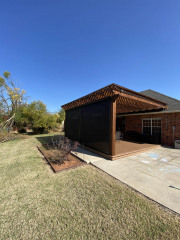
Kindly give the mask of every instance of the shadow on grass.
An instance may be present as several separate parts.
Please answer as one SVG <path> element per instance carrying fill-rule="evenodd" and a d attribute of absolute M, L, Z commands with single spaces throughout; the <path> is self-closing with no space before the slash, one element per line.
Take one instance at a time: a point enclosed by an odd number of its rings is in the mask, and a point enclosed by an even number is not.
<path fill-rule="evenodd" d="M 51 136 L 53 135 L 48 135 L 39 137 L 39 136 L 35 138 L 42 144 L 42 145 L 50 143 L 52 139 L 56 139 L 62 136 L 61 134 L 57 134 L 59 135 L 55 135 Z"/>
<path fill-rule="evenodd" d="M 23 133 L 26 135 L 32 135 L 45 134 L 49 134 L 47 133 L 49 132 L 45 131 L 42 133 L 38 133 L 31 131 L 29 132 Z"/>

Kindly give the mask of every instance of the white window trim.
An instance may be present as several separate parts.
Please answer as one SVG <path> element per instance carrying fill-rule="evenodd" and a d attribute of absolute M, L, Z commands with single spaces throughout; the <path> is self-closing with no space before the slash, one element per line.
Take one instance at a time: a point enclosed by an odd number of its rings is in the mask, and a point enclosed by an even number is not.
<path fill-rule="evenodd" d="M 152 137 L 152 132 L 153 128 L 152 124 L 152 120 L 161 120 L 161 128 L 162 126 L 162 118 L 142 118 L 142 134 L 145 134 L 143 133 L 143 129 L 144 125 L 143 127 L 143 121 L 146 120 L 151 120 L 151 127 L 150 125 L 151 129 L 151 135 Z"/>

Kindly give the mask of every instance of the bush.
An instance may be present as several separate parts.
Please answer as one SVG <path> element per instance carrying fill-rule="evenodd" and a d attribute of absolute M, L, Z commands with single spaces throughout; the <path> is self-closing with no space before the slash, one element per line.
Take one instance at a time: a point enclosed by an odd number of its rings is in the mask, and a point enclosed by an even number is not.
<path fill-rule="evenodd" d="M 61 124 L 62 124 L 65 119 L 65 113 L 64 109 L 61 108 L 61 109 L 58 113 L 59 116 L 58 117 L 57 122 Z"/>
<path fill-rule="evenodd" d="M 57 125 L 51 129 L 53 132 L 62 132 L 63 130 L 63 126 L 59 123 L 57 123 Z"/>
<path fill-rule="evenodd" d="M 62 136 L 57 136 L 59 137 L 55 137 L 51 138 L 51 140 L 47 145 L 47 149 L 49 150 L 55 150 L 57 151 L 53 153 L 53 151 L 52 152 L 52 159 L 56 161 L 57 163 L 62 164 L 66 161 L 70 160 L 68 158 L 68 157 L 71 151 L 77 149 L 77 148 L 79 145 L 80 144 L 76 141 L 73 141 L 66 137 Z"/>
<path fill-rule="evenodd" d="M 41 134 L 50 130 L 57 127 L 57 120 L 58 116 L 55 114 L 51 114 L 47 112 L 46 105 L 44 104 L 40 101 L 35 101 L 33 102 L 27 106 L 21 106 L 16 114 L 15 123 L 18 128 L 22 128 L 28 125 L 31 127 L 35 134 Z"/>
<path fill-rule="evenodd" d="M 19 132 L 19 129 L 26 127 L 27 127 L 29 121 L 27 111 L 28 113 L 28 107 L 27 105 L 23 105 L 19 107 L 15 115 L 15 127 L 19 128 L 18 129 Z"/>
<path fill-rule="evenodd" d="M 47 130 L 43 127 L 38 127 L 40 128 L 36 127 L 34 128 L 32 128 L 32 129 L 35 135 L 36 134 L 40 134 L 47 133 Z"/>
<path fill-rule="evenodd" d="M 18 133 L 26 133 L 26 128 L 24 127 L 20 127 L 22 128 L 18 128 Z"/>

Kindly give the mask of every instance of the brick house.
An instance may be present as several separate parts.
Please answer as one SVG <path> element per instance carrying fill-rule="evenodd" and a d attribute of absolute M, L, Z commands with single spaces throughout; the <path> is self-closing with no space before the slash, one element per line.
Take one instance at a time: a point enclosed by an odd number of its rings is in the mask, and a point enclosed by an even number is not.
<path fill-rule="evenodd" d="M 71 139 L 79 141 L 84 146 L 101 155 L 113 160 L 127 153 L 138 151 L 143 148 L 159 144 L 173 147 L 176 140 L 180 140 L 180 101 L 157 92 L 150 90 L 144 91 L 139 93 L 115 84 L 111 84 L 107 86 L 62 106 L 66 113 L 65 125 L 64 127 L 66 136 Z"/>
<path fill-rule="evenodd" d="M 123 131 L 125 135 L 130 132 L 136 132 L 140 134 L 147 135 L 151 135 L 158 136 L 158 143 L 159 143 L 165 146 L 169 146 L 173 147 L 175 140 L 180 140 L 180 101 L 155 91 L 151 90 L 147 90 L 145 91 L 139 92 L 144 95 L 161 101 L 167 104 L 167 109 L 156 111 L 136 113 L 128 114 L 120 114 L 116 116 L 120 119 L 116 120 L 122 125 L 122 121 L 124 122 Z"/>

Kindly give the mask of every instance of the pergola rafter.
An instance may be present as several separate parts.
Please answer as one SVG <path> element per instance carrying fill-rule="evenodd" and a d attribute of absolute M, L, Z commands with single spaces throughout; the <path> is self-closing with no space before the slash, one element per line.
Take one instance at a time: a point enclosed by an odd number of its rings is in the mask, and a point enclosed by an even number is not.
<path fill-rule="evenodd" d="M 105 110 L 111 110 L 108 112 L 104 111 L 102 116 L 107 116 L 107 114 L 103 115 L 104 112 L 109 114 L 108 120 L 106 120 L 107 128 L 103 129 L 109 129 L 109 134 L 107 132 L 107 136 L 109 135 L 109 139 L 107 143 L 103 134 L 103 141 L 98 134 L 98 128 L 95 134 L 94 132 L 93 139 L 95 136 L 95 140 L 91 139 L 94 148 L 102 154 L 107 157 L 111 159 L 115 158 L 116 150 L 116 119 L 118 114 L 124 114 L 136 112 L 156 110 L 162 110 L 167 108 L 167 104 L 134 91 L 120 86 L 116 84 L 112 84 L 91 93 L 85 96 L 64 105 L 62 107 L 67 113 L 68 118 L 69 122 L 65 120 L 65 126 L 68 126 L 69 136 L 72 134 L 70 129 L 74 127 L 71 121 L 73 118 L 71 120 L 70 116 L 72 116 L 74 111 L 80 114 L 78 125 L 77 126 L 75 121 L 74 124 L 75 126 L 80 129 L 80 134 L 74 133 L 73 137 L 81 140 L 81 134 L 85 127 L 85 133 L 89 127 L 82 125 L 83 118 L 81 113 L 84 111 L 88 111 L 88 107 L 83 109 L 82 107 L 89 104 L 97 103 L 97 105 L 99 101 L 107 100 L 103 102 L 107 104 Z M 96 121 L 98 126 L 102 125 L 105 118 L 101 117 L 95 119 L 92 113 L 92 118 L 89 119 L 90 125 Z M 105 141 L 108 145 L 102 149 L 103 148 Z M 97 111 L 92 108 L 92 112 Z M 87 146 L 90 144 L 87 140 Z M 82 138 L 83 142 L 84 140 L 83 136 Z M 68 110 L 75 109 L 72 111 Z"/>
<path fill-rule="evenodd" d="M 91 93 L 74 101 L 73 101 L 62 106 L 63 110 L 68 110 L 82 106 L 88 104 L 116 95 L 120 95 L 119 96 L 116 101 L 117 105 L 117 114 L 121 113 L 125 113 L 141 111 L 153 110 L 162 109 L 166 109 L 167 105 L 164 103 L 155 99 L 151 98 L 139 93 L 129 89 L 123 87 L 116 84 L 112 84 L 105 87 Z"/>

